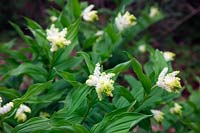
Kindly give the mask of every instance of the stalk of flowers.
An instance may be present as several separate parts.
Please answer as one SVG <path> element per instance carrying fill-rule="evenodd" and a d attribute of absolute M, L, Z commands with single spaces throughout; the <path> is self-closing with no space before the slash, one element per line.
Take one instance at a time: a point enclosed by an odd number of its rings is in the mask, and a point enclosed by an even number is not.
<path fill-rule="evenodd" d="M 154 110 L 152 109 L 151 111 L 153 114 L 154 119 L 158 122 L 160 123 L 161 122 L 164 120 L 164 113 L 162 111 L 158 110 Z"/>
<path fill-rule="evenodd" d="M 27 106 L 23 104 L 21 104 L 19 108 L 17 110 L 15 117 L 17 120 L 17 121 L 21 121 L 24 122 L 27 118 L 27 117 L 25 113 L 31 113 L 31 109 Z"/>
<path fill-rule="evenodd" d="M 182 115 L 182 106 L 177 103 L 174 103 L 174 107 L 171 107 L 170 109 L 170 113 L 175 114 Z"/>
<path fill-rule="evenodd" d="M 101 102 L 102 98 L 102 94 L 104 93 L 108 96 L 113 96 L 112 92 L 114 89 L 114 85 L 113 87 L 114 82 L 111 78 L 116 74 L 112 73 L 109 73 L 107 74 L 104 72 L 101 73 L 100 70 L 100 65 L 101 64 L 97 63 L 93 74 L 89 76 L 89 78 L 86 82 L 87 85 L 90 86 L 94 86 L 96 90 L 98 97 Z"/>
<path fill-rule="evenodd" d="M 158 80 L 156 84 L 157 86 L 162 88 L 169 92 L 179 92 L 182 87 L 181 86 L 180 82 L 180 78 L 175 76 L 179 73 L 179 71 L 175 71 L 167 74 L 168 70 L 168 69 L 166 66 L 161 72 L 158 78 Z"/>
<path fill-rule="evenodd" d="M 172 52 L 168 51 L 164 51 L 166 52 L 161 52 L 163 55 L 164 59 L 168 62 L 169 61 L 173 61 L 175 56 L 176 56 L 176 54 Z"/>
<path fill-rule="evenodd" d="M 84 9 L 82 13 L 82 16 L 85 21 L 92 22 L 96 20 L 98 20 L 97 10 L 96 12 L 96 10 L 92 10 L 94 7 L 94 5 L 90 5 Z"/>
<path fill-rule="evenodd" d="M 118 15 L 115 19 L 115 23 L 119 31 L 121 32 L 125 29 L 131 26 L 136 25 L 136 17 L 135 16 L 131 14 L 127 11 L 123 16 L 120 12 Z"/>
<path fill-rule="evenodd" d="M 3 103 L 2 97 L 0 97 L 0 115 L 3 115 L 11 111 L 11 110 L 14 106 L 13 102 L 10 102 L 1 107 L 2 101 Z"/>
<path fill-rule="evenodd" d="M 57 51 L 59 49 L 57 48 L 62 48 L 70 44 L 71 42 L 71 41 L 66 39 L 65 37 L 67 33 L 67 28 L 65 28 L 61 31 L 59 31 L 59 29 L 54 26 L 56 25 L 52 24 L 50 28 L 51 29 L 48 29 L 46 30 L 47 34 L 47 40 L 50 42 L 51 48 L 50 50 L 53 52 Z"/>

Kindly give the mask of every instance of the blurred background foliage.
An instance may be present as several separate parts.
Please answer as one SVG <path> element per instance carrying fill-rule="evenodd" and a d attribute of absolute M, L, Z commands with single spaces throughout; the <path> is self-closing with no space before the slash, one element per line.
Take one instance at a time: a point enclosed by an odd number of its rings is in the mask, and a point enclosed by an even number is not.
<path fill-rule="evenodd" d="M 170 51 L 176 53 L 176 60 L 173 66 L 175 69 L 183 71 L 182 76 L 183 80 L 183 84 L 191 85 L 193 88 L 198 89 L 200 81 L 199 79 L 200 73 L 199 64 L 200 66 L 200 44 L 200 4 L 200 0 L 181 0 L 177 1 L 171 0 L 159 0 L 155 2 L 154 0 L 129 0 L 125 1 L 117 0 L 87 0 L 87 2 L 94 5 L 99 10 L 100 18 L 99 20 L 101 25 L 106 25 L 107 19 L 112 15 L 112 11 L 117 9 L 119 6 L 124 5 L 131 3 L 127 9 L 138 17 L 141 10 L 145 10 L 144 8 L 147 6 L 158 6 L 161 11 L 164 12 L 165 16 L 164 18 L 146 28 L 146 30 L 141 32 L 141 37 L 143 33 L 150 35 L 144 39 L 147 39 L 150 45 L 161 50 Z M 0 40 L 1 44 L 7 41 L 11 38 L 16 38 L 17 43 L 18 43 L 17 47 L 23 46 L 23 42 L 18 37 L 17 33 L 9 23 L 9 21 L 14 22 L 20 26 L 26 34 L 30 34 L 29 30 L 25 26 L 25 21 L 23 17 L 27 17 L 32 19 L 36 21 L 46 29 L 49 19 L 50 15 L 48 9 L 54 9 L 62 11 L 63 6 L 68 2 L 65 0 L 1 0 L 0 5 Z M 139 54 L 139 60 L 144 62 L 148 57 L 144 54 Z M 182 95 L 188 97 L 189 93 L 186 88 Z M 130 42 L 130 46 L 137 44 L 134 42 Z"/>

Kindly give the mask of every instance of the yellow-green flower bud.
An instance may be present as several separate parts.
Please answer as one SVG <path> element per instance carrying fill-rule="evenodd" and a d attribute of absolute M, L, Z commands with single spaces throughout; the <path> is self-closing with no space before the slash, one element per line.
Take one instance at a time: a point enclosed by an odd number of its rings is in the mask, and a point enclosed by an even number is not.
<path fill-rule="evenodd" d="M 123 15 L 122 16 L 120 12 L 116 18 L 115 17 L 115 22 L 116 26 L 120 32 L 127 28 L 131 26 L 136 25 L 137 21 L 136 23 L 136 18 L 133 14 L 132 16 L 128 11 Z"/>
<path fill-rule="evenodd" d="M 86 8 L 84 10 L 82 14 L 84 20 L 87 21 L 92 22 L 96 20 L 98 20 L 97 10 L 96 12 L 96 10 L 92 10 L 94 7 L 94 5 L 91 5 Z"/>
<path fill-rule="evenodd" d="M 175 56 L 176 56 L 176 54 L 172 52 L 166 51 L 161 53 L 163 54 L 163 55 L 166 61 L 173 61 Z"/>
<path fill-rule="evenodd" d="M 151 111 L 153 114 L 154 119 L 158 122 L 162 122 L 164 119 L 164 113 L 158 110 L 151 110 Z"/>
<path fill-rule="evenodd" d="M 175 71 L 171 73 L 167 74 L 168 69 L 167 67 L 163 69 L 158 78 L 157 85 L 158 86 L 164 89 L 169 92 L 179 92 L 181 88 L 180 79 L 181 78 L 175 76 L 179 73 L 179 71 Z"/>
<path fill-rule="evenodd" d="M 175 114 L 182 115 L 182 106 L 177 103 L 174 103 L 174 107 L 170 108 L 170 113 Z"/>

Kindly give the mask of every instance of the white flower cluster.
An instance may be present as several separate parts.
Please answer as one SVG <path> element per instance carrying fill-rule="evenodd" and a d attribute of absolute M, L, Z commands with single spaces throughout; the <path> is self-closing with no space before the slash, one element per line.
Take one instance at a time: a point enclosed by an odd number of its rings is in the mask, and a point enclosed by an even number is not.
<path fill-rule="evenodd" d="M 104 93 L 108 96 L 112 96 L 111 97 L 113 96 L 112 92 L 114 89 L 114 85 L 113 87 L 114 82 L 111 78 L 115 75 L 114 73 L 110 73 L 106 74 L 105 72 L 101 73 L 100 70 L 100 64 L 98 63 L 97 62 L 93 75 L 90 75 L 88 80 L 86 82 L 87 85 L 90 86 L 94 86 L 96 90 L 99 100 L 102 100 L 102 93 Z"/>
<path fill-rule="evenodd" d="M 166 52 L 160 52 L 164 55 L 163 56 L 167 62 L 169 61 L 173 61 L 175 56 L 176 56 L 176 54 L 172 52 L 168 51 L 164 51 Z"/>
<path fill-rule="evenodd" d="M 67 28 L 65 28 L 61 31 L 59 31 L 58 27 L 57 29 L 53 23 L 50 28 L 51 29 L 48 29 L 46 30 L 47 34 L 47 39 L 50 43 L 51 45 L 51 51 L 53 52 L 58 50 L 58 48 L 62 48 L 71 43 L 71 41 L 66 39 L 65 37 L 67 33 Z"/>
<path fill-rule="evenodd" d="M 162 122 L 164 118 L 164 113 L 158 110 L 151 110 L 151 111 L 153 114 L 154 119 L 158 122 Z"/>
<path fill-rule="evenodd" d="M 176 76 L 179 72 L 180 71 L 175 71 L 171 73 L 167 74 L 168 70 L 168 69 L 166 66 L 161 72 L 158 78 L 157 85 L 158 86 L 164 89 L 169 92 L 179 92 L 180 88 L 181 90 L 180 78 L 176 77 Z"/>
<path fill-rule="evenodd" d="M 136 24 L 136 18 L 133 14 L 132 16 L 128 11 L 123 15 L 122 16 L 120 12 L 117 17 L 115 19 L 115 23 L 117 27 L 120 32 L 127 28 Z"/>
<path fill-rule="evenodd" d="M 11 112 L 11 110 L 14 106 L 13 102 L 10 102 L 1 107 L 1 103 L 3 102 L 2 98 L 0 96 L 0 115 L 3 115 L 9 112 L 10 110 Z"/>
<path fill-rule="evenodd" d="M 96 12 L 96 10 L 92 10 L 94 7 L 94 5 L 90 5 L 84 9 L 82 13 L 83 19 L 86 21 L 92 22 L 96 20 L 98 20 L 97 10 Z"/>
<path fill-rule="evenodd" d="M 174 107 L 170 108 L 170 113 L 175 114 L 181 115 L 182 113 L 182 106 L 177 103 L 174 103 Z"/>
<path fill-rule="evenodd" d="M 21 121 L 24 122 L 27 118 L 26 113 L 25 115 L 25 111 L 27 113 L 31 113 L 31 109 L 27 106 L 23 104 L 21 104 L 19 108 L 17 110 L 15 117 L 17 120 L 17 121 Z"/>

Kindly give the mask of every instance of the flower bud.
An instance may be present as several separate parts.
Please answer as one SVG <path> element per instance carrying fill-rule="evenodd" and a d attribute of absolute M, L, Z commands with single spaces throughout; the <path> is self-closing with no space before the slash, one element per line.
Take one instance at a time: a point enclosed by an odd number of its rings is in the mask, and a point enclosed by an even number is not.
<path fill-rule="evenodd" d="M 174 107 L 170 108 L 170 113 L 175 114 L 182 115 L 182 106 L 177 103 L 174 103 Z"/>
<path fill-rule="evenodd" d="M 94 5 L 91 5 L 86 8 L 84 10 L 82 14 L 84 20 L 87 21 L 92 22 L 96 20 L 98 20 L 97 10 L 96 12 L 96 10 L 92 10 L 94 7 Z"/>
<path fill-rule="evenodd" d="M 164 118 L 164 113 L 158 110 L 151 110 L 151 111 L 153 114 L 154 119 L 158 122 L 162 122 Z"/>
<path fill-rule="evenodd" d="M 175 76 L 179 73 L 179 71 L 175 71 L 171 73 L 167 74 L 168 69 L 166 66 L 161 72 L 158 78 L 158 80 L 156 84 L 157 84 L 157 86 L 162 88 L 169 92 L 179 92 L 181 88 L 180 79 L 181 78 Z"/>
<path fill-rule="evenodd" d="M 133 14 L 132 16 L 128 11 L 123 15 L 122 16 L 120 12 L 117 17 L 115 19 L 115 23 L 119 31 L 121 32 L 125 29 L 131 26 L 136 25 L 136 18 Z"/>

